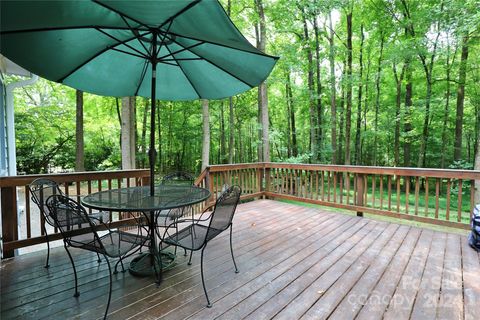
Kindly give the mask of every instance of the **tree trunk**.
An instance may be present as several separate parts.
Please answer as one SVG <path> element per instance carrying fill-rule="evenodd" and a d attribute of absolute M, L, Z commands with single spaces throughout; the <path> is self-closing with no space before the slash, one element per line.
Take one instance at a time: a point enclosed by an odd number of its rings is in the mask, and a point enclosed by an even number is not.
<path fill-rule="evenodd" d="M 468 35 L 464 35 L 462 39 L 462 47 L 461 60 L 459 70 L 456 107 L 455 137 L 454 146 L 454 160 L 457 161 L 461 160 L 462 156 L 462 134 L 463 120 L 464 108 L 465 88 L 466 76 L 468 53 L 468 43 L 469 39 Z"/>
<path fill-rule="evenodd" d="M 259 161 L 270 162 L 269 130 L 268 99 L 266 82 L 262 82 L 258 88 L 258 100 L 259 116 L 261 131 L 261 143 L 262 154 L 259 153 Z M 257 47 L 260 51 L 265 52 L 266 44 L 266 20 L 265 18 L 263 0 L 255 0 L 255 6 L 259 19 L 259 23 L 257 29 Z"/>
<path fill-rule="evenodd" d="M 393 67 L 393 73 L 396 85 L 396 98 L 395 121 L 394 148 L 394 166 L 400 166 L 400 120 L 401 98 L 401 91 L 402 83 L 406 68 L 406 62 L 403 66 L 400 75 L 397 74 L 396 64 L 394 62 Z"/>
<path fill-rule="evenodd" d="M 134 124 L 135 120 L 135 97 L 126 97 L 122 99 L 122 104 L 121 117 L 122 121 L 121 132 L 121 136 L 122 144 L 121 142 L 122 160 L 122 169 L 135 169 L 135 128 Z"/>
<path fill-rule="evenodd" d="M 233 99 L 231 96 L 229 99 L 229 154 L 228 163 L 230 164 L 234 163 L 235 155 L 235 141 L 234 118 Z"/>
<path fill-rule="evenodd" d="M 351 163 L 350 154 L 350 146 L 351 124 L 351 119 L 352 97 L 352 12 L 350 11 L 347 15 L 346 19 L 347 21 L 347 76 L 346 107 L 345 130 L 345 164 L 348 165 Z"/>
<path fill-rule="evenodd" d="M 141 164 L 142 168 L 145 168 L 148 156 L 147 149 L 146 135 L 147 131 L 147 122 L 148 110 L 150 106 L 149 99 L 145 98 L 144 101 L 144 106 L 142 122 L 141 142 L 140 144 L 141 150 L 140 148 L 141 158 Z"/>
<path fill-rule="evenodd" d="M 220 110 L 220 151 L 219 149 L 220 156 L 219 163 L 223 163 L 222 164 L 226 162 L 226 137 L 225 130 L 224 109 L 224 101 L 221 101 Z"/>
<path fill-rule="evenodd" d="M 328 38 L 329 44 L 329 52 L 330 72 L 331 104 L 331 134 L 332 164 L 337 164 L 337 146 L 336 125 L 337 121 L 336 108 L 336 87 L 335 64 L 335 60 L 334 37 L 334 33 L 331 12 L 329 12 L 329 22 L 330 34 Z"/>
<path fill-rule="evenodd" d="M 476 152 L 474 164 L 474 170 L 479 170 L 480 172 L 480 130 L 477 137 L 476 150 Z M 476 180 L 475 183 L 475 191 L 474 200 L 476 204 L 480 204 L 480 180 Z"/>
<path fill-rule="evenodd" d="M 323 161 L 324 157 L 320 153 L 322 149 L 323 145 L 323 115 L 324 111 L 321 97 L 322 93 L 321 74 L 321 70 L 320 65 L 321 61 L 320 56 L 320 50 L 319 31 L 317 19 L 317 15 L 315 15 L 314 20 L 315 43 L 316 65 L 316 90 L 317 88 L 316 97 L 317 121 L 316 127 L 317 125 L 317 160 Z"/>
<path fill-rule="evenodd" d="M 312 51 L 310 45 L 310 40 L 308 30 L 307 20 L 305 16 L 304 8 L 301 8 L 302 14 L 304 34 L 305 47 L 307 56 L 308 66 L 308 78 L 307 82 L 308 88 L 309 113 L 310 135 L 309 145 L 311 154 L 311 162 L 315 163 L 317 156 L 316 144 L 315 127 L 315 104 L 313 94 L 314 96 L 313 69 L 313 58 Z"/>
<path fill-rule="evenodd" d="M 446 68 L 446 83 L 445 104 L 443 118 L 441 141 L 442 141 L 441 148 L 441 168 L 445 168 L 445 164 L 446 148 L 448 144 L 448 134 L 447 136 L 448 129 L 447 125 L 448 123 L 449 107 L 451 91 L 451 74 L 450 51 L 450 47 L 448 39 L 448 33 L 447 35 L 447 45 Z"/>
<path fill-rule="evenodd" d="M 346 75 L 346 54 L 343 60 L 343 65 L 341 81 L 341 94 L 339 108 L 338 116 L 339 120 L 339 131 L 338 140 L 339 140 L 337 156 L 337 164 L 344 164 L 344 154 L 343 149 L 344 135 L 345 105 L 346 80 L 345 82 Z"/>
<path fill-rule="evenodd" d="M 296 131 L 295 116 L 295 112 L 293 96 L 291 85 L 290 71 L 288 71 L 287 74 L 287 85 L 286 83 L 287 98 L 289 105 L 289 119 L 291 131 L 292 151 L 292 156 L 297 158 L 298 154 L 297 135 Z"/>
<path fill-rule="evenodd" d="M 208 100 L 202 100 L 202 110 L 203 128 L 202 151 L 202 160 L 201 171 L 205 170 L 206 167 L 209 166 L 210 144 L 210 137 L 209 114 L 209 104 Z"/>
<path fill-rule="evenodd" d="M 380 82 L 381 84 L 382 61 L 383 57 L 384 37 L 383 32 L 381 36 L 380 47 L 380 51 L 378 61 L 377 72 L 375 80 L 376 93 L 375 104 L 374 132 L 374 139 L 373 162 L 373 166 L 377 166 L 378 142 L 378 119 L 380 104 L 380 99 L 381 89 Z"/>
<path fill-rule="evenodd" d="M 405 95 L 405 102 L 404 125 L 405 138 L 404 143 L 404 167 L 411 167 L 410 153 L 411 147 L 411 140 L 410 133 L 412 130 L 411 117 L 412 117 L 411 113 L 413 89 L 412 76 L 412 70 L 410 64 L 410 58 L 407 58 L 405 64 L 405 74 L 406 78 Z"/>
<path fill-rule="evenodd" d="M 357 114 L 356 125 L 355 146 L 355 164 L 358 165 L 361 163 L 361 124 L 362 106 L 363 74 L 363 50 L 364 38 L 363 25 L 362 23 L 360 28 L 361 38 L 359 58 L 359 78 L 358 93 Z"/>
<path fill-rule="evenodd" d="M 84 135 L 83 112 L 83 91 L 76 90 L 76 152 L 75 171 L 80 172 L 85 171 L 84 160 Z"/>

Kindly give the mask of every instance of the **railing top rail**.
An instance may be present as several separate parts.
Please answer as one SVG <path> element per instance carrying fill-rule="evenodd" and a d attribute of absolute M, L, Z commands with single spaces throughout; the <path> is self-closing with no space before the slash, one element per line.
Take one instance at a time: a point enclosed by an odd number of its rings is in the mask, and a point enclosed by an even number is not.
<path fill-rule="evenodd" d="M 23 175 L 14 176 L 0 177 L 0 187 L 10 187 L 23 186 L 29 184 L 34 180 L 41 177 L 48 177 L 60 183 L 65 182 L 92 180 L 114 179 L 142 177 L 146 177 L 150 175 L 149 170 L 145 169 L 133 169 L 129 170 L 101 171 L 77 172 L 69 173 L 47 174 Z"/>
<path fill-rule="evenodd" d="M 277 168 L 284 169 L 292 169 L 317 170 L 343 172 L 382 175 L 391 175 L 410 176 L 414 177 L 418 176 L 422 177 L 443 178 L 465 179 L 480 180 L 480 170 L 474 170 L 441 169 L 427 168 L 393 167 L 364 166 L 344 165 L 312 164 L 302 164 L 267 162 L 261 162 L 257 163 L 227 164 L 209 166 L 210 172 L 217 172 L 229 170 L 236 170 L 252 168 L 266 168 L 273 169 Z"/>

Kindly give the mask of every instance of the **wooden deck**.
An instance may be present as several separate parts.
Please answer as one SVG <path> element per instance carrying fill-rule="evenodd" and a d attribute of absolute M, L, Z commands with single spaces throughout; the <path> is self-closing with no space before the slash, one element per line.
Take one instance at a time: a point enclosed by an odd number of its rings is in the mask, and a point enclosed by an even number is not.
<path fill-rule="evenodd" d="M 302 319 L 435 319 L 478 319 L 480 312 L 480 256 L 466 244 L 466 238 L 462 236 L 350 216 L 268 200 L 260 200 L 239 205 L 234 222 L 234 248 L 240 273 L 235 275 L 228 248 L 228 231 L 210 243 L 206 250 L 206 282 L 214 307 L 206 309 L 199 271 L 199 254 L 194 255 L 194 263 L 191 267 L 186 264 L 187 259 L 180 254 L 177 267 L 166 272 L 161 286 L 157 287 L 151 278 L 132 277 L 128 272 L 115 275 L 109 319 Z M 26 319 L 96 319 L 103 315 L 108 289 L 108 271 L 105 263 L 98 264 L 94 255 L 80 250 L 72 250 L 79 274 L 80 298 L 73 298 L 73 274 L 67 255 L 62 248 L 55 248 L 47 271 L 43 266 L 46 251 L 21 256 L 1 263 L 1 320 L 19 318 Z"/>

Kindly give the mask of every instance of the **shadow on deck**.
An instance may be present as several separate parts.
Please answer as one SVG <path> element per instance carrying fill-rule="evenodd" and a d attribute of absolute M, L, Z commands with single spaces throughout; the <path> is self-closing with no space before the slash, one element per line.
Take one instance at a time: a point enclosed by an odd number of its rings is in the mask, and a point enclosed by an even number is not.
<path fill-rule="evenodd" d="M 157 288 L 153 278 L 139 278 L 120 272 L 114 278 L 110 319 L 293 319 L 382 319 L 434 319 L 477 319 L 480 314 L 480 269 L 479 254 L 469 248 L 463 236 L 350 216 L 269 200 L 260 200 L 239 205 L 234 222 L 234 248 L 240 273 L 235 275 L 228 248 L 228 232 L 211 242 L 206 250 L 206 284 L 213 304 L 213 308 L 206 308 L 200 277 L 199 254 L 194 254 L 193 266 L 187 266 L 187 258 L 180 253 L 175 268 L 165 272 L 163 284 Z M 63 248 L 54 248 L 49 269 L 43 268 L 46 251 L 25 255 L 1 262 L 1 319 L 64 319 L 68 318 L 91 319 L 102 317 L 108 293 L 108 272 L 106 263 L 97 264 L 95 255 L 81 250 L 72 250 L 78 269 L 80 297 L 73 298 L 74 283 L 71 265 Z"/>

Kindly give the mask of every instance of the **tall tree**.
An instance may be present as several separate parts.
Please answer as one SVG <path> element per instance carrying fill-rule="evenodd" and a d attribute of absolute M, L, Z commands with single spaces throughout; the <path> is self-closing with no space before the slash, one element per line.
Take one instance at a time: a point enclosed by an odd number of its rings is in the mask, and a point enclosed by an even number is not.
<path fill-rule="evenodd" d="M 393 73 L 396 85 L 396 98 L 395 119 L 395 123 L 394 146 L 394 166 L 400 166 L 400 121 L 401 99 L 402 95 L 401 94 L 402 83 L 405 72 L 407 68 L 407 64 L 405 62 L 402 68 L 400 74 L 398 74 L 397 67 L 396 63 L 394 61 L 393 66 Z"/>
<path fill-rule="evenodd" d="M 287 80 L 286 83 L 286 92 L 288 108 L 289 112 L 288 116 L 289 120 L 289 126 L 291 133 L 291 138 L 292 154 L 293 158 L 298 156 L 297 133 L 295 121 L 295 107 L 292 90 L 291 85 L 290 69 L 286 73 Z"/>
<path fill-rule="evenodd" d="M 337 130 L 336 125 L 337 121 L 336 108 L 336 86 L 335 63 L 335 55 L 334 36 L 334 32 L 332 18 L 332 10 L 329 13 L 329 34 L 328 38 L 329 46 L 329 56 L 330 72 L 330 76 L 331 114 L 331 143 L 332 155 L 331 164 L 337 164 Z"/>
<path fill-rule="evenodd" d="M 352 12 L 353 8 L 351 6 L 346 14 L 347 28 L 347 78 L 346 103 L 345 126 L 345 164 L 348 165 L 351 163 L 350 154 L 351 122 L 352 96 L 352 50 L 353 52 L 352 43 Z"/>
<path fill-rule="evenodd" d="M 378 120 L 380 105 L 381 84 L 382 63 L 383 59 L 384 39 L 384 35 L 383 31 L 380 31 L 380 48 L 377 65 L 377 72 L 375 78 L 375 86 L 376 90 L 375 103 L 374 131 L 374 140 L 373 157 L 374 157 L 373 161 L 373 165 L 377 167 L 378 143 Z"/>
<path fill-rule="evenodd" d="M 84 105 L 83 96 L 83 91 L 79 90 L 76 90 L 76 152 L 75 171 L 85 171 L 84 158 L 84 120 L 83 109 Z"/>
<path fill-rule="evenodd" d="M 209 101 L 204 99 L 204 100 L 200 101 L 202 102 L 202 121 L 203 125 L 202 152 L 202 158 L 201 171 L 205 170 L 208 165 L 209 167 L 210 161 L 209 163 L 210 151 L 210 134 L 209 111 Z"/>
<path fill-rule="evenodd" d="M 135 97 L 122 97 L 121 119 L 122 123 L 121 128 L 121 140 L 122 162 L 122 169 L 135 169 Z"/>
<path fill-rule="evenodd" d="M 259 116 L 261 132 L 261 144 L 262 153 L 258 154 L 259 161 L 270 162 L 269 130 L 268 98 L 266 80 L 259 85 L 258 90 L 258 100 Z M 262 0 L 255 0 L 255 6 L 259 19 L 258 27 L 256 26 L 257 43 L 257 47 L 260 51 L 265 52 L 266 44 L 266 21 L 263 2 Z"/>
<path fill-rule="evenodd" d="M 461 58 L 458 76 L 458 86 L 457 90 L 456 111 L 455 131 L 454 150 L 454 160 L 457 161 L 461 160 L 462 154 L 462 137 L 463 121 L 464 111 L 465 89 L 467 66 L 467 62 L 469 51 L 468 43 L 469 41 L 469 36 L 467 32 L 462 38 L 462 43 Z"/>
<path fill-rule="evenodd" d="M 308 88 L 308 92 L 310 129 L 310 138 L 309 142 L 311 155 L 311 161 L 316 163 L 317 157 L 317 146 L 315 124 L 315 112 L 314 89 L 314 84 L 313 57 L 312 50 L 310 44 L 310 38 L 308 29 L 306 13 L 304 8 L 300 6 L 301 13 L 302 13 L 304 44 L 308 62 L 307 67 L 308 81 L 307 79 Z"/>
<path fill-rule="evenodd" d="M 360 34 L 361 38 L 359 58 L 359 78 L 358 91 L 357 114 L 356 126 L 355 145 L 355 165 L 359 165 L 361 161 L 361 127 L 362 101 L 363 79 L 363 55 L 364 37 L 363 22 L 360 27 Z"/>
<path fill-rule="evenodd" d="M 322 101 L 322 94 L 321 71 L 320 45 L 318 21 L 318 14 L 316 13 L 313 18 L 313 22 L 315 37 L 315 46 L 316 68 L 316 98 L 317 120 L 317 125 L 316 123 L 317 131 L 316 135 L 317 137 L 317 143 L 318 147 L 317 150 L 321 150 L 323 147 L 323 139 L 324 141 L 323 132 L 323 113 L 324 113 Z M 318 160 L 322 160 L 323 156 L 319 153 L 316 158 Z"/>

